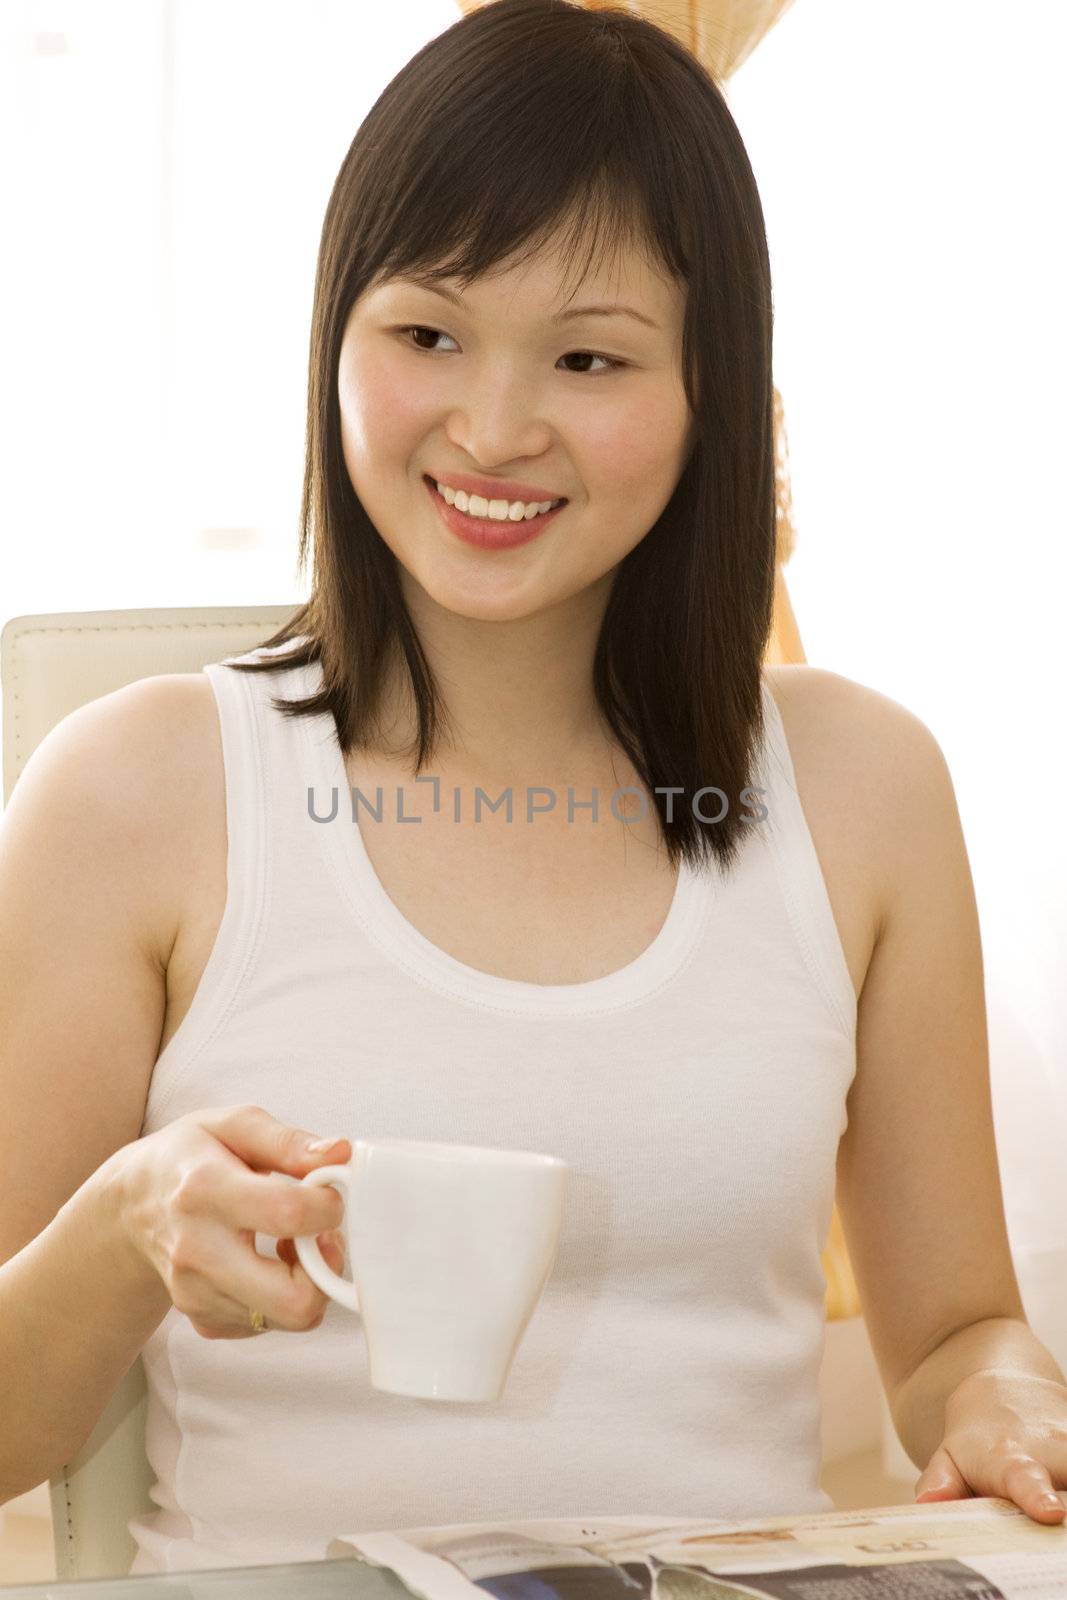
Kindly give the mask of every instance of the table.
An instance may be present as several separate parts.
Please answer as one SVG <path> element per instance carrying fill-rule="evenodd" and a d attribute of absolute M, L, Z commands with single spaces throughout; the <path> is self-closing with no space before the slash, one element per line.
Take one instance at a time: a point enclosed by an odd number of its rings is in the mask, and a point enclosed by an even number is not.
<path fill-rule="evenodd" d="M 285 1600 L 386 1600 L 411 1600 L 411 1593 L 393 1572 L 370 1565 L 354 1556 L 320 1561 L 102 1579 L 59 1580 L 0 1587 L 0 1600 L 60 1600 L 154 1600 Z"/>

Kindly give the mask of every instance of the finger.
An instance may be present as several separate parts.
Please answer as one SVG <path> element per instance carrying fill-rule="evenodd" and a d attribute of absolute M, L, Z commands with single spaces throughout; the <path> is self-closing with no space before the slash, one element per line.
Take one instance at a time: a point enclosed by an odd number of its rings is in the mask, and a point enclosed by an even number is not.
<path fill-rule="evenodd" d="M 935 1450 L 916 1484 L 915 1497 L 917 1503 L 960 1499 L 970 1497 L 971 1491 L 968 1482 L 943 1444 Z"/>
<path fill-rule="evenodd" d="M 1017 1503 L 1032 1519 L 1045 1523 L 1062 1521 L 1067 1513 L 1059 1495 L 1055 1493 L 1053 1481 L 1048 1469 L 1036 1459 L 1028 1456 L 1011 1458 L 1004 1474 L 1006 1497 Z"/>
<path fill-rule="evenodd" d="M 342 1239 L 337 1229 L 317 1236 L 319 1245 L 327 1265 L 340 1276 L 343 1272 L 344 1264 L 344 1248 Z M 296 1253 L 295 1243 L 292 1238 L 277 1240 L 277 1254 L 290 1268 L 303 1270 Z"/>
<path fill-rule="evenodd" d="M 267 1307 L 255 1299 L 246 1304 L 221 1290 L 212 1279 L 199 1271 L 188 1275 L 175 1299 L 176 1308 L 188 1315 L 195 1330 L 210 1339 L 254 1337 L 257 1331 L 250 1323 L 250 1306 L 264 1310 L 269 1327 L 272 1320 Z M 305 1331 L 317 1325 L 328 1304 L 328 1298 L 308 1278 L 296 1256 L 293 1240 L 277 1240 L 278 1256 L 306 1299 L 296 1304 L 302 1319 L 296 1328 L 276 1320 L 273 1324 L 282 1331 Z M 339 1230 L 331 1230 L 318 1237 L 327 1264 L 340 1275 L 344 1265 L 344 1246 Z M 247 1230 L 240 1236 L 243 1245 L 256 1261 L 270 1261 L 270 1257 L 259 1255 L 255 1252 L 253 1231 Z M 258 1287 L 253 1291 L 246 1288 L 245 1294 L 270 1295 L 270 1288 Z"/>
<path fill-rule="evenodd" d="M 255 1337 L 259 1331 L 252 1326 L 250 1308 L 228 1297 L 214 1292 L 209 1295 L 210 1303 L 186 1312 L 195 1331 L 205 1338 L 215 1340 L 221 1339 L 230 1340 Z"/>
<path fill-rule="evenodd" d="M 231 1166 L 223 1163 L 205 1163 L 188 1172 L 175 1203 L 186 1213 L 212 1217 L 236 1229 L 252 1230 L 275 1238 L 314 1235 L 340 1227 L 344 1216 L 344 1201 L 333 1186 L 299 1184 L 284 1176 L 254 1173 L 235 1162 Z"/>
<path fill-rule="evenodd" d="M 198 1238 L 195 1273 L 190 1273 L 187 1292 L 191 1300 L 209 1307 L 210 1321 L 233 1321 L 237 1327 L 247 1320 L 249 1307 L 261 1311 L 272 1328 L 284 1331 L 305 1331 L 321 1319 L 328 1300 L 301 1269 L 292 1269 L 283 1261 L 257 1253 L 252 1240 L 239 1238 L 229 1226 L 205 1220 Z M 215 1308 L 221 1309 L 228 1300 L 229 1318 L 216 1317 Z M 231 1310 L 234 1302 L 241 1309 L 238 1315 Z"/>
<path fill-rule="evenodd" d="M 322 1143 L 320 1136 L 278 1121 L 263 1108 L 255 1105 L 241 1105 L 198 1114 L 196 1119 L 202 1127 L 255 1170 L 266 1172 L 285 1172 L 300 1177 L 315 1167 L 334 1162 L 344 1163 L 351 1158 L 351 1144 L 347 1138 L 338 1137 L 321 1149 L 309 1149 L 309 1145 Z"/>
<path fill-rule="evenodd" d="M 250 1316 L 251 1308 L 209 1287 L 210 1313 L 202 1309 L 195 1315 L 190 1314 L 190 1320 L 195 1330 L 207 1339 L 239 1339 L 255 1337 L 259 1331 L 252 1326 Z M 340 1233 L 335 1230 L 317 1236 L 326 1263 L 339 1275 L 343 1275 L 344 1261 L 344 1248 Z M 296 1255 L 294 1241 L 290 1239 L 279 1239 L 276 1246 L 279 1257 L 293 1273 L 298 1274 L 310 1284 Z M 323 1312 L 329 1299 L 320 1293 Z M 272 1325 L 267 1317 L 267 1332 Z"/>

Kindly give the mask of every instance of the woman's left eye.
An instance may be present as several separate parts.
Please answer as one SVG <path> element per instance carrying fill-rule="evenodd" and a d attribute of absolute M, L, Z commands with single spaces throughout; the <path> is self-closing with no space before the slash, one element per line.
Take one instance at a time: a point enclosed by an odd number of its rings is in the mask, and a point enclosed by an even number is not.
<path fill-rule="evenodd" d="M 585 351 L 571 351 L 559 359 L 565 360 L 575 356 L 601 361 L 606 364 L 603 370 L 608 371 L 624 368 L 629 363 L 593 352 Z M 450 338 L 451 336 L 443 335 L 440 331 L 424 325 L 408 325 L 397 330 L 404 335 L 428 334 L 434 337 Z M 436 353 L 435 351 L 417 343 L 413 347 L 428 353 Z M 581 372 L 572 375 L 600 375 L 595 372 Z"/>

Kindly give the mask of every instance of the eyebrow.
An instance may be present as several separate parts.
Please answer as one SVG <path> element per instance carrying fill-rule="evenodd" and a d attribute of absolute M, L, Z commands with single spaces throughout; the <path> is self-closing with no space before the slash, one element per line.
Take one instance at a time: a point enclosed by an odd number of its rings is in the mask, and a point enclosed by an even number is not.
<path fill-rule="evenodd" d="M 590 304 L 566 309 L 551 319 L 556 322 L 568 321 L 583 316 L 628 316 L 659 332 L 659 325 L 636 309 L 625 305 L 608 305 Z M 426 289 L 439 295 L 462 308 L 462 297 L 456 292 L 428 278 L 411 272 L 392 279 L 393 283 L 409 283 Z"/>

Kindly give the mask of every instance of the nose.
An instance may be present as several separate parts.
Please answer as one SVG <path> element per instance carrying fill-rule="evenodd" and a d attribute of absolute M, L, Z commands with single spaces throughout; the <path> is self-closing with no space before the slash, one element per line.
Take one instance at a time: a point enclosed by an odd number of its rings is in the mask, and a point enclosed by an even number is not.
<path fill-rule="evenodd" d="M 503 476 L 514 466 L 514 477 L 536 477 L 531 464 L 550 449 L 553 433 L 549 420 L 544 416 L 527 379 L 522 374 L 499 371 L 485 374 L 465 385 L 462 403 L 455 405 L 445 429 L 449 440 L 471 465 L 471 471 Z"/>

